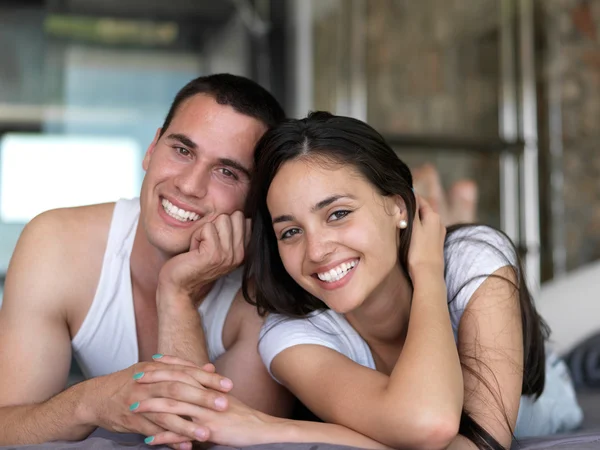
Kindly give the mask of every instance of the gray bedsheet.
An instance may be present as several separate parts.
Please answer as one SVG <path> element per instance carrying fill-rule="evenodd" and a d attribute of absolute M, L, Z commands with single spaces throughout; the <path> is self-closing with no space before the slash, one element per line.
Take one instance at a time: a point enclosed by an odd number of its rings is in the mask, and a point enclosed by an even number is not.
<path fill-rule="evenodd" d="M 144 444 L 141 437 L 130 435 L 118 435 L 99 430 L 84 441 L 78 442 L 59 442 L 25 446 L 0 447 L 3 450 L 13 449 L 18 450 L 38 450 L 42 449 L 59 450 L 72 450 L 76 449 L 93 450 L 125 450 L 129 449 L 150 450 L 171 450 L 165 446 L 148 446 Z M 514 444 L 512 448 L 524 450 L 561 449 L 579 450 L 600 449 L 600 427 L 595 430 L 583 431 L 546 438 L 538 438 L 526 440 Z M 315 443 L 298 444 L 282 443 L 247 447 L 245 450 L 353 450 L 353 447 L 339 446 Z M 212 450 L 234 450 L 234 447 L 216 446 Z"/>
<path fill-rule="evenodd" d="M 567 434 L 548 437 L 523 440 L 514 443 L 511 449 L 530 450 L 552 449 L 577 450 L 600 449 L 600 390 L 584 391 L 579 393 L 580 402 L 585 414 L 585 419 L 582 430 Z M 38 450 L 42 449 L 59 450 L 72 450 L 76 449 L 93 450 L 110 450 L 114 449 L 123 450 L 129 449 L 150 450 L 155 449 L 170 450 L 170 447 L 148 446 L 144 444 L 141 436 L 109 433 L 103 430 L 98 430 L 87 439 L 80 442 L 59 442 L 36 445 L 0 447 L 0 450 L 14 449 L 19 450 Z M 283 443 L 246 447 L 247 450 L 352 450 L 352 447 L 330 445 L 317 443 L 299 444 Z M 233 447 L 215 446 L 212 450 L 233 450 Z"/>
<path fill-rule="evenodd" d="M 7 450 L 11 449 L 20 450 L 38 450 L 42 449 L 61 450 L 73 450 L 77 449 L 94 450 L 110 450 L 114 449 L 123 450 L 131 449 L 148 450 L 173 450 L 166 446 L 150 446 L 143 444 L 143 436 L 110 433 L 104 430 L 98 430 L 85 440 L 78 442 L 58 442 L 35 445 L 4 447 L 0 447 L 1 450 Z M 356 450 L 352 447 L 339 446 L 324 444 L 312 443 L 298 444 L 281 443 L 275 444 L 245 447 L 245 449 L 254 450 L 262 449 L 275 450 Z M 213 446 L 211 450 L 234 450 L 234 447 L 220 446 Z"/>

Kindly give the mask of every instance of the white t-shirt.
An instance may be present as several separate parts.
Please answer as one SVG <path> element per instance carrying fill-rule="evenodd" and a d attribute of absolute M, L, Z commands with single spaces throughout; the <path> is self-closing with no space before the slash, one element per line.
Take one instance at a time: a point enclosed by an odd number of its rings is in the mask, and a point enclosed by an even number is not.
<path fill-rule="evenodd" d="M 445 247 L 445 261 L 448 304 L 453 331 L 456 339 L 461 317 L 473 294 L 484 281 L 486 277 L 504 266 L 516 266 L 517 256 L 509 240 L 501 233 L 489 227 L 483 226 L 460 228 L 448 236 Z M 277 354 L 290 347 L 302 344 L 317 344 L 333 349 L 357 363 L 375 370 L 375 364 L 369 347 L 365 340 L 357 333 L 344 316 L 328 309 L 310 314 L 306 319 L 290 319 L 274 314 L 268 316 L 262 329 L 259 350 L 265 366 L 270 370 L 271 363 Z"/>
<path fill-rule="evenodd" d="M 513 247 L 505 235 L 488 226 L 464 227 L 447 236 L 445 248 L 445 261 L 448 304 L 453 331 L 456 339 L 461 317 L 474 293 L 490 274 L 505 266 L 517 267 L 517 256 Z M 272 314 L 268 316 L 262 329 L 259 344 L 259 352 L 270 373 L 271 362 L 281 352 L 296 345 L 311 344 L 321 345 L 339 352 L 355 362 L 371 369 L 376 370 L 371 350 L 366 342 L 342 315 L 330 310 L 323 310 L 311 314 L 305 319 L 291 319 Z M 581 424 L 583 416 L 565 364 L 547 347 L 546 352 L 546 368 L 544 393 L 538 398 L 522 396 L 514 435 L 519 438 L 545 435 L 574 429 Z"/>

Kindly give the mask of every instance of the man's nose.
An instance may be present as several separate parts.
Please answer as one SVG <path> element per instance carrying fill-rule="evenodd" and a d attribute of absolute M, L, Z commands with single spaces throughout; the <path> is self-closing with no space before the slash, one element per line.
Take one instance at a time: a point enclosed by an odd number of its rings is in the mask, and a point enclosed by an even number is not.
<path fill-rule="evenodd" d="M 210 171 L 202 165 L 198 164 L 187 166 L 174 180 L 176 186 L 185 196 L 203 198 L 207 194 L 211 176 Z"/>

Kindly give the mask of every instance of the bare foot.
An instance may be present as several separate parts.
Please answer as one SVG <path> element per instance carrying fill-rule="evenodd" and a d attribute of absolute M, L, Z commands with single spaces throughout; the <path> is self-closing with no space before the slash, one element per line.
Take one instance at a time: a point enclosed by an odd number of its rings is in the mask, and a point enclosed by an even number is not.
<path fill-rule="evenodd" d="M 478 188 L 474 181 L 466 179 L 455 182 L 448 191 L 449 214 L 449 218 L 448 224 L 471 223 L 475 223 L 477 216 Z"/>
<path fill-rule="evenodd" d="M 477 185 L 471 180 L 466 179 L 455 182 L 447 193 L 444 191 L 438 171 L 432 164 L 425 164 L 416 168 L 412 172 L 415 192 L 426 200 L 437 213 L 441 216 L 443 223 L 447 226 L 462 223 L 473 223 L 476 219 L 478 196 L 478 192 Z"/>
<path fill-rule="evenodd" d="M 437 169 L 432 164 L 425 164 L 416 168 L 412 171 L 413 177 L 413 185 L 415 192 L 422 197 L 429 203 L 433 210 L 437 212 L 445 223 L 448 209 L 445 195 Z"/>

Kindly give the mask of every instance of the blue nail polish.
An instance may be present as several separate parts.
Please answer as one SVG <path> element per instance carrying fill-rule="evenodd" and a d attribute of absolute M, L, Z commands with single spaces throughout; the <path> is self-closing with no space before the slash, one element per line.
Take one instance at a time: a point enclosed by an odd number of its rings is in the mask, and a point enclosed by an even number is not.
<path fill-rule="evenodd" d="M 158 353 L 156 355 L 155 353 L 152 357 L 152 359 L 159 359 L 163 357 L 165 355 Z"/>
<path fill-rule="evenodd" d="M 144 442 L 147 444 L 149 444 L 153 442 L 155 438 L 154 436 L 150 436 L 146 438 L 145 437 Z"/>
<path fill-rule="evenodd" d="M 131 404 L 129 408 L 130 411 L 133 411 L 137 409 L 140 405 L 140 403 L 138 402 L 134 402 L 136 403 Z"/>
<path fill-rule="evenodd" d="M 137 380 L 141 379 L 144 375 L 144 372 L 138 372 L 133 375 L 133 379 Z"/>

